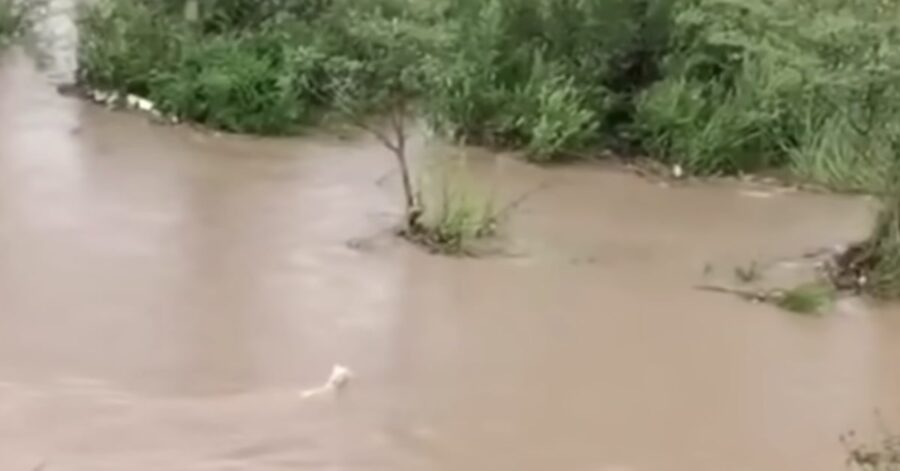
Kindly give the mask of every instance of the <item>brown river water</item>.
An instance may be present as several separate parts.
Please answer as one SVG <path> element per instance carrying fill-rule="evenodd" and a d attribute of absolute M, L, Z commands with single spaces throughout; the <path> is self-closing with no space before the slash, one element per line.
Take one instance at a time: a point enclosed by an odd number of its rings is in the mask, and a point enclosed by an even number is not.
<path fill-rule="evenodd" d="M 537 186 L 543 188 L 513 212 L 508 228 L 515 255 L 468 260 L 433 256 L 385 235 L 398 216 L 396 181 L 378 184 L 394 163 L 377 143 L 316 136 L 293 139 L 254 139 L 151 124 L 145 117 L 107 110 L 56 94 L 50 78 L 20 52 L 8 53 L 0 65 L 0 470 L 133 471 L 329 470 L 566 471 L 845 470 L 840 433 L 872 427 L 878 410 L 887 423 L 900 424 L 900 309 L 848 299 L 827 317 L 798 316 L 692 288 L 703 279 L 704 265 L 727 268 L 753 259 L 768 260 L 862 237 L 871 221 L 871 206 L 861 199 L 799 193 L 750 193 L 741 185 L 724 183 L 663 187 L 615 168 L 587 164 L 540 169 L 503 156 L 479 155 L 473 166 L 506 200 Z M 356 375 L 340 396 L 301 399 L 300 390 L 322 383 L 335 363 L 347 364 Z"/>

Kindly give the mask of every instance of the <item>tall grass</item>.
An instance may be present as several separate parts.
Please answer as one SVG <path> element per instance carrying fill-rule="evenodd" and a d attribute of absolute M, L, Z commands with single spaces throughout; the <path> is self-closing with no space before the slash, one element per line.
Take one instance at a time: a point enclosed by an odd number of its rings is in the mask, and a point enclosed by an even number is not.
<path fill-rule="evenodd" d="M 612 136 L 617 112 L 628 100 L 626 90 L 636 82 L 644 79 L 637 72 L 648 60 L 653 48 L 663 44 L 648 46 L 641 41 L 652 9 L 660 1 L 638 2 L 623 0 L 450 0 L 452 19 L 449 24 L 452 45 L 433 75 L 429 107 L 431 122 L 448 134 L 471 142 L 523 147 L 534 160 L 547 160 L 600 143 Z"/>
<path fill-rule="evenodd" d="M 440 156 L 425 167 L 419 178 L 424 212 L 420 221 L 424 242 L 435 251 L 455 255 L 474 255 L 480 250 L 479 244 L 485 239 L 495 235 L 499 221 L 492 196 L 476 183 L 466 166 L 465 160 L 456 159 L 451 156 Z"/>
<path fill-rule="evenodd" d="M 900 14 L 899 2 L 870 2 L 862 0 L 757 0 L 749 1 L 715 0 L 684 0 L 676 8 L 670 51 L 663 61 L 664 78 L 639 95 L 635 123 L 649 150 L 661 158 L 680 163 L 693 172 L 706 174 L 729 173 L 785 165 L 801 177 L 844 190 L 861 190 L 879 187 L 886 165 L 895 159 L 893 145 L 900 130 L 900 80 L 900 38 L 895 23 Z"/>

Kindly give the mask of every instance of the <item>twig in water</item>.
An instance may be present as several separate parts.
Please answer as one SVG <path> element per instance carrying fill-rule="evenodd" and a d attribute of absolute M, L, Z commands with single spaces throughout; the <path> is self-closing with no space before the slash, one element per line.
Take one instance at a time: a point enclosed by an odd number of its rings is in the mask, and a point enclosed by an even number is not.
<path fill-rule="evenodd" d="M 522 205 L 528 199 L 538 193 L 545 190 L 551 186 L 550 182 L 545 182 L 525 192 L 504 206 L 493 215 L 494 219 L 499 219 L 508 213 Z"/>
<path fill-rule="evenodd" d="M 779 299 L 781 291 L 777 290 L 772 291 L 745 289 L 735 288 L 717 285 L 700 285 L 695 288 L 701 290 L 728 294 L 735 295 L 748 301 L 757 302 L 771 302 Z"/>
<path fill-rule="evenodd" d="M 391 178 L 398 170 L 395 168 L 392 169 L 386 172 L 378 178 L 376 179 L 375 184 L 375 185 L 380 187 L 384 185 L 390 177 Z"/>

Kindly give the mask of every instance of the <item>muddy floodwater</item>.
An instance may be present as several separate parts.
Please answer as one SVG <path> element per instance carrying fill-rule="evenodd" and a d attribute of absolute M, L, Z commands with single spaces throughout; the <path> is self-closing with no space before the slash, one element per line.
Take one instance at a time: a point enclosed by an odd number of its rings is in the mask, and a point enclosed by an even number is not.
<path fill-rule="evenodd" d="M 837 437 L 846 430 L 871 428 L 877 410 L 888 423 L 900 424 L 900 309 L 849 299 L 826 317 L 799 316 L 692 288 L 703 279 L 705 265 L 721 271 L 750 260 L 772 260 L 863 236 L 871 219 L 871 205 L 862 199 L 799 193 L 764 192 L 728 183 L 663 186 L 608 166 L 576 165 L 541 169 L 501 156 L 477 155 L 472 166 L 504 201 L 535 188 L 542 188 L 511 214 L 509 256 L 465 260 L 433 256 L 384 234 L 398 218 L 399 199 L 390 156 L 374 142 L 315 136 L 292 139 L 253 139 L 152 124 L 142 116 L 110 111 L 56 94 L 51 77 L 15 50 L 0 62 L 0 469 L 60 471 L 380 470 L 387 471 L 568 471 L 841 470 L 846 456 Z M 322 383 L 336 362 L 349 366 L 355 375 L 341 396 L 301 399 L 299 391 Z"/>

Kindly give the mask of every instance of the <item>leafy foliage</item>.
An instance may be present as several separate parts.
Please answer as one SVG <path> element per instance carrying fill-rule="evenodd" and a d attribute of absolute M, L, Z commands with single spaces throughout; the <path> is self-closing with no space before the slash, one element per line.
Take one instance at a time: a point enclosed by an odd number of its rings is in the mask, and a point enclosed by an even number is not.
<path fill-rule="evenodd" d="M 96 2 L 82 8 L 79 19 L 82 34 L 79 46 L 79 63 L 78 80 L 92 87 L 134 93 L 144 96 L 149 95 L 152 81 L 159 73 L 169 71 L 177 64 L 183 49 L 191 43 L 195 48 L 201 41 L 193 41 L 183 26 L 160 14 L 152 7 L 131 0 L 111 0 L 107 2 Z"/>
<path fill-rule="evenodd" d="M 90 3 L 82 17 L 81 79 L 84 83 L 154 97 L 166 110 L 215 127 L 242 132 L 287 133 L 329 111 L 353 109 L 355 114 L 386 110 L 398 95 L 417 107 L 435 130 L 462 141 L 523 148 L 533 160 L 545 161 L 599 146 L 627 144 L 641 148 L 652 156 L 699 174 L 736 173 L 774 166 L 790 168 L 798 177 L 850 191 L 878 189 L 893 161 L 900 128 L 900 27 L 900 3 L 893 1 L 843 0 L 417 0 L 204 0 L 198 22 L 184 20 L 185 0 L 105 0 Z"/>
<path fill-rule="evenodd" d="M 173 70 L 156 72 L 152 77 L 150 97 L 162 111 L 171 112 L 193 121 L 201 122 L 227 131 L 266 134 L 289 132 L 304 117 L 310 116 L 311 110 L 300 103 L 311 103 L 308 91 L 296 72 L 317 59 L 302 55 L 304 50 L 292 49 L 276 33 L 252 36 L 220 36 L 211 38 L 198 47 L 185 50 Z"/>
<path fill-rule="evenodd" d="M 21 34 L 27 22 L 27 13 L 24 7 L 13 0 L 0 0 L 0 46 L 4 45 L 17 36 Z"/>
<path fill-rule="evenodd" d="M 663 63 L 664 79 L 650 87 L 638 99 L 636 124 L 650 151 L 698 173 L 727 173 L 787 164 L 800 176 L 842 189 L 852 190 L 877 187 L 885 165 L 894 159 L 893 148 L 898 136 L 897 102 L 900 42 L 894 22 L 898 16 L 897 2 L 755 0 L 747 3 L 728 0 L 686 0 L 677 4 L 670 50 Z"/>
<path fill-rule="evenodd" d="M 453 136 L 476 142 L 526 147 L 533 159 L 546 160 L 599 141 L 601 131 L 611 132 L 610 120 L 625 89 L 625 70 L 638 55 L 643 21 L 648 9 L 646 3 L 620 0 L 455 0 L 450 2 L 453 20 L 449 22 L 451 45 L 440 64 L 440 73 L 431 74 L 430 118 L 435 127 Z"/>

